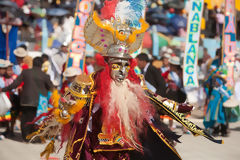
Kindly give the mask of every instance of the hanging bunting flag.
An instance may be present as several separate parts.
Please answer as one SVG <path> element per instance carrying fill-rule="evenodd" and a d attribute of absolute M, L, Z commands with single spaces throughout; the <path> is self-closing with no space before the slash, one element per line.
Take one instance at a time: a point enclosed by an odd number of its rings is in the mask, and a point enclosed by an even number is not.
<path fill-rule="evenodd" d="M 223 53 L 222 64 L 224 64 L 227 68 L 227 86 L 233 86 L 234 82 L 233 76 L 234 66 L 236 47 L 236 16 L 235 11 L 236 13 L 235 4 L 235 0 L 226 0 L 225 3 L 225 22 L 223 34 Z"/>
<path fill-rule="evenodd" d="M 85 54 L 86 44 L 84 36 L 84 25 L 87 19 L 91 13 L 92 9 L 94 6 L 94 0 L 78 0 L 75 13 L 75 25 L 73 31 L 71 44 L 70 45 L 68 58 L 67 67 L 71 67 L 80 68 L 81 72 L 82 74 L 84 70 L 84 60 Z"/>
<path fill-rule="evenodd" d="M 198 53 L 199 41 L 201 29 L 200 30 L 201 24 L 202 14 L 203 8 L 203 4 L 204 4 L 203 0 L 191 0 L 191 6 L 188 19 L 187 36 L 185 52 L 184 61 L 184 65 L 183 76 L 184 86 L 187 87 L 198 87 L 197 69 Z"/>

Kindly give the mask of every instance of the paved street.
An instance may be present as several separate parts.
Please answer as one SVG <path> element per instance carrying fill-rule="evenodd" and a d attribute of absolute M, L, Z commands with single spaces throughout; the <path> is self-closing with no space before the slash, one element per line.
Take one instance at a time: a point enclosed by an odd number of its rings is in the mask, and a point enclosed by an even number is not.
<path fill-rule="evenodd" d="M 240 122 L 236 123 L 230 124 L 231 132 L 230 137 L 224 139 L 224 144 L 220 145 L 211 142 L 205 138 L 201 137 L 193 137 L 195 136 L 185 134 L 181 138 L 182 143 L 177 145 L 177 149 L 180 154 L 184 160 L 240 160 Z M 0 160 L 39 160 L 41 159 L 39 155 L 44 148 L 46 144 L 42 145 L 36 144 L 27 144 L 19 141 L 19 133 L 17 138 L 14 140 L 5 139 L 0 141 Z M 202 127 L 202 120 L 196 119 L 191 118 L 191 120 L 197 124 Z M 62 157 L 64 150 L 63 148 L 58 155 L 53 155 L 53 157 Z M 181 129 L 177 129 L 178 133 L 181 133 Z M 161 160 L 160 156 L 158 160 Z"/>

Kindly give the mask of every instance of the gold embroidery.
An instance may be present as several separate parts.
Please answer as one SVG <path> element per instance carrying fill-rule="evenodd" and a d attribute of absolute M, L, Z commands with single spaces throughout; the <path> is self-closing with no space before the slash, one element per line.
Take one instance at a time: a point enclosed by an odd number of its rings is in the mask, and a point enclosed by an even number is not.
<path fill-rule="evenodd" d="M 97 149 L 94 150 L 93 149 L 94 153 L 101 152 L 105 152 L 118 151 L 122 151 L 135 150 L 134 148 L 127 148 L 125 149 Z"/>
<path fill-rule="evenodd" d="M 172 115 L 174 118 L 178 119 L 179 122 L 184 126 L 194 133 L 200 135 L 205 136 L 206 138 L 206 136 L 203 131 L 202 129 L 198 129 L 195 124 L 190 121 L 189 120 L 185 118 L 184 114 L 176 112 L 173 108 L 170 108 L 166 106 L 164 106 L 165 108 L 167 107 L 171 112 L 168 111 L 168 113 Z M 161 106 L 162 106 L 164 105 L 162 104 L 161 104 L 156 100 L 148 96 L 146 96 L 150 99 Z"/>
<path fill-rule="evenodd" d="M 176 150 L 176 149 L 173 148 L 170 144 L 167 139 L 160 131 L 156 129 L 151 125 L 150 126 L 155 133 L 160 137 L 158 138 L 162 138 L 161 139 L 174 153 L 181 159 L 181 157 Z"/>

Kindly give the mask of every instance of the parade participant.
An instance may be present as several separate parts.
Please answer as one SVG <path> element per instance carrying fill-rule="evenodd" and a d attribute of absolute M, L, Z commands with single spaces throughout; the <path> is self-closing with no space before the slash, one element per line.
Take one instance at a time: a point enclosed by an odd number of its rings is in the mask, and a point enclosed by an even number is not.
<path fill-rule="evenodd" d="M 78 68 L 70 67 L 68 68 L 63 72 L 63 77 L 64 75 L 65 80 L 62 85 L 62 87 L 60 91 L 60 92 L 63 96 L 64 94 L 68 89 L 71 85 L 72 83 L 79 74 L 80 76 L 80 71 L 78 71 Z"/>
<path fill-rule="evenodd" d="M 44 137 L 49 136 L 52 140 L 41 154 L 47 158 L 54 150 L 54 137 L 61 132 L 62 141 L 68 140 L 68 143 L 65 154 L 64 159 L 85 160 L 95 159 L 100 160 L 104 159 L 109 160 L 150 159 L 154 160 L 158 158 L 176 160 L 181 160 L 180 156 L 172 145 L 174 141 L 178 141 L 178 136 L 167 128 L 159 119 L 159 114 L 167 114 L 188 128 L 195 135 L 202 135 L 215 142 L 222 143 L 219 141 L 215 140 L 194 124 L 186 119 L 180 112 L 188 112 L 192 110 L 191 106 L 176 103 L 165 99 L 149 91 L 145 86 L 143 76 L 137 76 L 133 70 L 137 63 L 131 58 L 130 54 L 134 52 L 140 47 L 144 33 L 147 29 L 148 25 L 144 20 L 140 18 L 145 5 L 145 1 L 105 1 L 105 5 L 102 10 L 101 19 L 95 11 L 86 22 L 84 32 L 86 41 L 101 53 L 104 54 L 96 57 L 98 65 L 103 66 L 103 69 L 89 76 L 85 75 L 79 75 L 62 98 L 55 91 L 52 96 L 54 109 L 48 113 L 48 117 L 45 119 L 37 132 L 31 134 L 28 138 L 33 138 L 39 136 Z M 132 4 L 138 5 L 138 10 L 131 10 Z M 117 9 L 109 10 L 110 5 Z M 135 24 L 135 27 L 131 26 Z"/>
<path fill-rule="evenodd" d="M 213 83 L 213 89 L 210 96 L 210 100 L 208 105 L 207 112 L 205 116 L 204 121 L 203 123 L 206 129 L 209 129 L 213 136 L 218 136 L 221 132 L 221 136 L 227 136 L 227 125 L 223 103 L 229 99 L 231 95 L 231 92 L 227 90 L 227 89 L 226 85 L 225 87 L 226 81 L 222 75 L 218 72 L 213 76 L 212 81 L 213 79 L 212 85 Z"/>

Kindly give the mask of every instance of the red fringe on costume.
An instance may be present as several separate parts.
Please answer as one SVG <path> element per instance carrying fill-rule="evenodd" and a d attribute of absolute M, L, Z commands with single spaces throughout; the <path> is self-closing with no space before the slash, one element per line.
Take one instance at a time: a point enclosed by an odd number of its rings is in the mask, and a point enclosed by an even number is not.
<path fill-rule="evenodd" d="M 101 105 L 102 111 L 102 121 L 104 122 L 104 126 L 105 130 L 108 134 L 112 134 L 112 129 L 115 129 L 115 131 L 118 131 L 125 140 L 129 140 L 128 139 L 125 134 L 125 129 L 121 123 L 120 125 L 120 120 L 117 114 L 118 112 L 117 110 L 113 112 L 113 115 L 111 115 L 110 119 L 111 120 L 107 119 L 109 115 L 109 105 L 110 101 L 111 87 L 110 89 L 112 79 L 111 79 L 109 66 L 107 64 L 102 56 L 98 54 L 97 56 L 96 54 L 96 60 L 97 64 L 103 66 L 104 68 L 97 76 L 96 80 L 97 82 L 97 96 L 95 100 L 95 103 L 99 103 Z M 149 115 L 153 115 L 154 114 L 154 110 L 149 101 L 147 98 L 145 98 L 144 92 L 135 92 L 137 95 L 140 105 L 140 110 L 142 111 L 143 117 L 136 121 L 132 119 L 131 120 L 131 124 L 134 135 L 134 141 L 141 145 L 138 139 L 138 132 L 136 129 L 136 125 L 138 126 L 137 129 L 142 128 L 142 126 L 144 119 L 148 119 Z M 130 62 L 130 69 L 128 73 L 128 77 L 127 78 L 134 84 L 139 84 L 140 86 L 140 79 L 135 72 L 134 69 L 136 65 L 137 64 L 135 59 L 131 59 Z M 148 113 L 145 111 L 149 111 Z M 131 144 L 131 142 L 128 143 Z"/>

